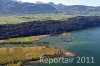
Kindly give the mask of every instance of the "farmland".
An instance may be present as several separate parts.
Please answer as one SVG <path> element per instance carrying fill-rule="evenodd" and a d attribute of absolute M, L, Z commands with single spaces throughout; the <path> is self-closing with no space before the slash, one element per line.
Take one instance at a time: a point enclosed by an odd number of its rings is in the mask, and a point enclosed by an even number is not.
<path fill-rule="evenodd" d="M 39 21 L 52 20 L 65 20 L 70 17 L 72 16 L 60 15 L 59 13 L 58 15 L 54 14 L 35 14 L 31 15 L 33 14 L 29 15 L 31 14 L 27 14 L 25 15 L 10 15 L 12 16 L 8 15 L 4 16 L 0 16 L 0 24 L 15 24 L 25 22 L 35 21 Z"/>

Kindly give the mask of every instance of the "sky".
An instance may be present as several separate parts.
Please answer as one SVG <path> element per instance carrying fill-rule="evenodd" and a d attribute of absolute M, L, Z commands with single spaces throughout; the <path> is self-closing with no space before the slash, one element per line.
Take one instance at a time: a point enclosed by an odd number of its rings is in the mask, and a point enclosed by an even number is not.
<path fill-rule="evenodd" d="M 39 1 L 46 3 L 49 2 L 54 2 L 56 4 L 61 3 L 67 5 L 81 5 L 94 6 L 100 6 L 100 0 L 21 0 L 19 1 L 28 2 L 32 2 L 33 3 Z"/>

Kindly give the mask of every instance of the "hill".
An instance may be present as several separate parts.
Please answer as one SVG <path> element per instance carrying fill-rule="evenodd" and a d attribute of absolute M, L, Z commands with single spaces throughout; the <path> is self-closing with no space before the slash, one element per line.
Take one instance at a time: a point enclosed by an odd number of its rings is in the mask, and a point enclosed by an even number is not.
<path fill-rule="evenodd" d="M 92 6 L 78 5 L 66 5 L 59 3 L 61 4 L 57 4 L 57 5 L 52 2 L 48 3 L 46 3 L 56 8 L 59 12 L 64 13 L 67 15 L 100 15 L 100 6 Z"/>
<path fill-rule="evenodd" d="M 75 31 L 78 30 L 85 29 L 89 28 L 96 27 L 100 26 L 100 17 L 98 16 L 80 16 L 76 17 L 68 18 L 68 20 L 63 21 L 55 20 L 57 21 L 53 20 L 39 21 L 25 22 L 26 23 L 13 24 L 8 24 L 0 25 L 0 40 L 19 37 L 24 37 L 36 35 L 50 35 L 61 34 L 65 32 Z"/>
<path fill-rule="evenodd" d="M 40 4 L 28 3 L 24 3 L 10 0 L 0 0 L 0 14 L 4 14 L 2 15 L 7 14 L 20 14 L 18 13 L 23 14 L 29 14 L 32 13 L 30 14 L 34 13 L 32 14 L 36 13 L 34 14 L 39 13 L 48 13 L 55 12 L 56 11 L 56 7 L 55 9 L 54 7 L 47 4 Z"/>
<path fill-rule="evenodd" d="M 38 14 L 43 13 L 41 14 L 46 13 L 61 13 L 67 15 L 100 15 L 100 6 L 95 7 L 93 6 L 78 5 L 66 5 L 59 3 L 61 4 L 54 4 L 53 2 L 45 3 L 40 2 L 32 3 L 24 2 L 20 2 L 16 0 L 0 0 L 0 13 L 1 15 L 10 14 Z"/>

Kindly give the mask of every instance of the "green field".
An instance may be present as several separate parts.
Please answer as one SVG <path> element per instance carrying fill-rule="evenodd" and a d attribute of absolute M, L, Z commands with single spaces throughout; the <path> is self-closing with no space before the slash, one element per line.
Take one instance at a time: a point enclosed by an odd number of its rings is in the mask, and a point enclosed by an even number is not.
<path fill-rule="evenodd" d="M 0 40 L 0 43 L 5 42 L 30 42 L 38 40 L 42 38 L 48 37 L 50 35 L 37 35 L 39 36 L 34 36 L 24 37 L 12 38 L 4 40 Z"/>
<path fill-rule="evenodd" d="M 0 16 L 0 24 L 13 24 L 25 22 L 35 21 L 39 21 L 52 20 L 68 20 L 66 19 L 72 16 L 69 16 L 63 15 L 57 14 L 59 15 L 53 14 L 37 14 L 31 15 L 33 14 L 29 14 L 27 15 L 18 15 L 4 16 Z"/>
<path fill-rule="evenodd" d="M 0 40 L 0 42 L 32 42 L 33 40 L 32 41 L 32 36 L 28 37 L 24 37 L 16 38 L 12 38 L 5 40 Z"/>

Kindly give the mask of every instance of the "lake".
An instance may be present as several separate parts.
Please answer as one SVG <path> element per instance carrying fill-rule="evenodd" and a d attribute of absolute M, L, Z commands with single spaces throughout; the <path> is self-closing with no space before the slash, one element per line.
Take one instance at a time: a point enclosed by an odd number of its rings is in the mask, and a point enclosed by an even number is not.
<path fill-rule="evenodd" d="M 52 36 L 45 38 L 44 38 L 39 41 L 48 41 L 46 42 L 50 41 L 48 42 L 54 42 L 50 44 L 50 46 L 54 46 L 58 47 L 63 48 L 68 51 L 75 53 L 77 55 L 73 58 L 79 57 L 77 56 L 82 57 L 89 57 L 89 58 L 93 57 L 94 59 L 94 63 L 65 63 L 67 64 L 60 63 L 46 64 L 32 64 L 32 63 L 25 66 L 99 66 L 100 64 L 100 28 L 93 28 L 91 29 L 83 30 L 71 32 L 71 33 L 75 38 L 75 40 L 71 42 L 67 42 L 66 40 L 68 39 L 64 36 L 63 37 L 61 36 Z"/>

